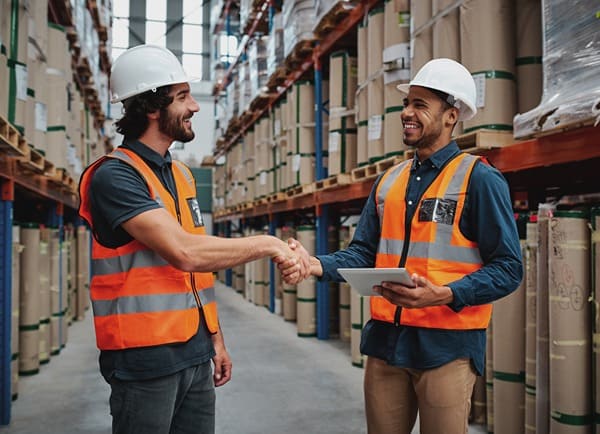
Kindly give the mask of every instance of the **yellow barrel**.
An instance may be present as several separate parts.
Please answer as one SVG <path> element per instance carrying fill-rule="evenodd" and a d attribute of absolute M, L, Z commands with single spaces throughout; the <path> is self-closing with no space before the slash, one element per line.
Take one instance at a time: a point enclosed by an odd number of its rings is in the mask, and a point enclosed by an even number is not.
<path fill-rule="evenodd" d="M 589 326 L 591 321 L 590 286 L 590 258 L 589 213 L 585 211 L 555 211 L 550 221 L 549 252 L 549 268 L 551 277 L 549 281 L 550 355 L 550 432 L 554 434 L 589 433 L 593 426 L 592 394 L 591 339 L 591 331 Z"/>
<path fill-rule="evenodd" d="M 367 56 L 368 52 L 368 27 L 361 23 L 358 28 L 358 63 L 357 77 L 358 83 L 356 102 L 356 108 L 357 112 L 356 116 L 357 126 L 357 166 L 368 165 L 368 92 L 367 88 L 368 66 Z"/>
<path fill-rule="evenodd" d="M 367 70 L 369 83 L 367 87 L 368 97 L 367 103 L 368 111 L 368 155 L 369 163 L 372 163 L 384 157 L 383 139 L 384 113 L 384 83 L 382 71 L 383 63 L 384 8 L 379 7 L 371 10 L 368 17 L 367 43 L 368 45 Z"/>
<path fill-rule="evenodd" d="M 537 356 L 536 369 L 536 429 L 540 432 L 549 432 L 550 408 L 550 384 L 549 361 L 550 357 L 549 336 L 549 254 L 550 218 L 554 212 L 554 206 L 550 204 L 540 204 L 538 208 L 538 232 L 537 283 L 536 312 L 536 352 Z"/>
<path fill-rule="evenodd" d="M 39 285 L 40 275 L 40 248 L 40 231 L 38 225 L 33 223 L 21 225 L 20 240 L 24 247 L 21 257 L 20 272 L 19 323 L 19 375 L 32 375 L 38 373 L 40 362 L 39 346 L 40 338 L 39 334 L 40 318 L 40 289 Z"/>
<path fill-rule="evenodd" d="M 490 434 L 494 432 L 494 405 L 493 382 L 493 325 L 491 320 L 486 331 L 486 364 L 485 368 L 486 390 L 486 422 L 487 430 Z"/>
<path fill-rule="evenodd" d="M 525 373 L 525 356 L 524 352 L 525 342 L 525 286 L 522 282 L 518 289 L 510 295 L 499 300 L 494 303 L 494 314 L 492 318 L 494 334 L 493 349 L 493 391 L 494 413 L 494 432 L 509 433 L 522 432 L 524 425 Z"/>
<path fill-rule="evenodd" d="M 60 304 L 61 320 L 60 349 L 64 348 L 68 339 L 68 314 L 69 298 L 68 285 L 69 263 L 70 250 L 71 246 L 71 241 L 67 239 L 66 230 L 65 233 L 64 238 L 61 244 L 60 267 L 61 267 L 60 284 L 60 294 L 61 306 Z"/>
<path fill-rule="evenodd" d="M 316 279 L 311 277 L 297 284 L 297 334 L 301 337 L 311 337 L 316 336 L 317 323 L 316 322 Z M 316 237 L 315 226 L 311 225 L 301 225 L 296 228 L 296 233 L 298 241 L 303 245 L 308 252 L 315 252 L 316 248 Z"/>
<path fill-rule="evenodd" d="M 63 318 L 61 310 L 60 263 L 60 241 L 58 229 L 52 228 L 49 233 L 49 287 L 51 314 L 50 321 L 50 352 L 52 356 L 60 354 L 61 346 L 61 325 Z"/>
<path fill-rule="evenodd" d="M 39 256 L 39 295 L 40 313 L 39 344 L 39 356 L 40 364 L 45 364 L 49 362 L 50 358 L 50 347 L 51 335 L 50 322 L 51 312 L 50 289 L 50 261 L 49 246 L 50 236 L 48 228 L 42 227 L 40 231 Z"/>
<path fill-rule="evenodd" d="M 77 246 L 78 250 L 77 255 L 77 277 L 76 281 L 77 287 L 77 319 L 83 319 L 85 315 L 85 311 L 89 308 L 89 278 L 90 256 L 90 238 L 89 231 L 83 226 L 79 226 L 77 229 Z"/>
<path fill-rule="evenodd" d="M 542 41 L 542 19 L 541 2 L 537 0 L 523 0 L 515 2 L 516 28 L 516 64 L 517 86 L 517 113 L 525 113 L 539 105 L 542 95 L 543 87 L 542 56 L 543 52 Z"/>
<path fill-rule="evenodd" d="M 527 241 L 525 255 L 525 275 L 526 303 L 525 358 L 525 433 L 536 434 L 536 363 L 537 359 L 536 348 L 536 301 L 537 293 L 536 289 L 537 283 L 537 257 L 538 247 L 537 243 L 538 233 L 537 223 L 533 220 L 526 225 Z"/>
<path fill-rule="evenodd" d="M 427 24 L 432 17 L 432 5 L 431 1 L 415 0 L 410 0 L 410 9 L 412 25 L 411 28 L 411 77 L 414 77 L 418 70 L 433 57 L 433 29 L 431 23 Z"/>
<path fill-rule="evenodd" d="M 350 294 L 351 289 L 349 284 L 345 282 L 341 282 L 339 285 L 339 331 L 340 340 L 344 342 L 350 342 L 351 335 L 350 300 Z"/>
<path fill-rule="evenodd" d="M 514 2 L 510 0 L 464 0 L 460 8 L 461 36 L 461 50 L 462 62 L 473 75 L 477 86 L 477 103 L 478 113 L 474 118 L 463 122 L 464 133 L 481 129 L 490 129 L 504 131 L 511 131 L 516 108 L 515 50 L 514 31 Z"/>
<path fill-rule="evenodd" d="M 594 280 L 592 281 L 594 300 L 600 300 L 600 207 L 594 207 L 591 211 L 591 221 L 593 230 L 591 235 L 592 261 L 591 263 L 594 270 L 593 276 Z M 599 355 L 600 315 L 594 315 L 593 330 L 593 358 L 594 380 L 594 397 L 596 420 L 600 414 L 600 359 Z M 596 424 L 596 433 L 600 432 L 600 425 Z"/>

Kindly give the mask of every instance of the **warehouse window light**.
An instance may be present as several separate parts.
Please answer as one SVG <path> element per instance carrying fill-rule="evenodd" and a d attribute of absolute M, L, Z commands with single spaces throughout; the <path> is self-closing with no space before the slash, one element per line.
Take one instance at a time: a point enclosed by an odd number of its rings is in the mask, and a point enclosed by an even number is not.
<path fill-rule="evenodd" d="M 202 35 L 203 30 L 200 25 L 196 25 L 184 24 L 182 34 L 183 32 L 182 48 L 183 52 L 194 53 L 198 54 L 202 52 L 203 45 L 202 43 L 203 33 Z"/>
<path fill-rule="evenodd" d="M 146 19 L 154 21 L 166 21 L 167 5 L 167 0 L 146 0 Z"/>
<path fill-rule="evenodd" d="M 183 67 L 187 74 L 191 76 L 191 77 L 203 79 L 202 75 L 202 55 L 200 54 L 182 53 L 182 63 Z"/>
<path fill-rule="evenodd" d="M 113 16 L 122 18 L 130 16 L 129 15 L 130 4 L 129 0 L 113 0 L 113 6 L 112 4 L 113 12 Z"/>
<path fill-rule="evenodd" d="M 146 43 L 157 45 L 164 47 L 166 47 L 166 21 L 156 21 L 146 20 Z"/>
<path fill-rule="evenodd" d="M 183 0 L 183 22 L 187 24 L 196 24 L 200 25 L 203 24 L 203 2 L 196 0 Z"/>
<path fill-rule="evenodd" d="M 220 61 L 229 64 L 235 59 L 237 53 L 238 47 L 238 41 L 236 37 L 237 36 L 221 34 L 219 38 L 219 55 Z"/>

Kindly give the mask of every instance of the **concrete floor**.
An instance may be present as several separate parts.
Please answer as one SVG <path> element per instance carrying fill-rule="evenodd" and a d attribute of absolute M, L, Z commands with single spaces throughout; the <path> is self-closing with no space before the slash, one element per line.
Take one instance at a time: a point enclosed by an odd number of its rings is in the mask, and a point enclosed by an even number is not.
<path fill-rule="evenodd" d="M 233 291 L 218 283 L 217 292 L 222 325 L 226 343 L 233 360 L 233 374 L 231 382 L 217 390 L 217 434 L 298 434 L 366 434 L 363 408 L 362 383 L 363 370 L 350 365 L 349 345 L 336 340 L 322 341 L 312 338 L 297 338 L 295 323 L 284 322 L 282 318 L 245 301 Z M 45 433 L 50 434 L 109 434 L 111 423 L 108 406 L 109 388 L 100 375 L 90 311 L 84 320 L 73 324 L 69 329 L 69 337 L 66 348 L 35 376 L 21 378 L 19 382 L 19 398 L 13 402 L 11 424 L 7 427 L 0 427 L 0 433 L 23 434 Z M 485 433 L 483 426 L 470 428 L 469 433 Z"/>

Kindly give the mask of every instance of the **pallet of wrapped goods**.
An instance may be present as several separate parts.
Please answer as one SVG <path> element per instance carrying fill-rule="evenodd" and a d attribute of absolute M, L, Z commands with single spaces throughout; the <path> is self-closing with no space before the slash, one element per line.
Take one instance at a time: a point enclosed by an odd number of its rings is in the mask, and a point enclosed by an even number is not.
<path fill-rule="evenodd" d="M 547 0 L 542 3 L 543 41 L 542 71 L 543 79 L 543 90 L 540 104 L 531 110 L 514 116 L 514 132 L 516 138 L 538 137 L 560 131 L 591 125 L 597 125 L 600 118 L 600 77 L 597 66 L 600 59 L 600 21 L 597 16 L 598 4 L 593 0 L 580 0 L 569 2 L 557 0 Z"/>
<path fill-rule="evenodd" d="M 339 1 L 333 0 L 318 0 L 315 2 L 316 16 L 316 24 L 313 29 L 313 32 L 317 37 L 322 38 L 326 36 L 340 24 L 350 13 L 357 5 L 360 2 L 353 0 L 343 0 Z"/>
<path fill-rule="evenodd" d="M 22 156 L 26 155 L 28 148 L 27 143 L 16 128 L 4 117 L 0 116 L 0 149 L 3 155 L 14 156 Z"/>

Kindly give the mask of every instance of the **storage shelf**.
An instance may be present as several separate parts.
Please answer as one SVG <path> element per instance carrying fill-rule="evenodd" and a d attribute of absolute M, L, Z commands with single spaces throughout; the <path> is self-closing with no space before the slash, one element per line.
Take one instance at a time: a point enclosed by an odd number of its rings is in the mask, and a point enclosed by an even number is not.
<path fill-rule="evenodd" d="M 260 7 L 258 8 L 258 12 L 249 29 L 240 42 L 237 54 L 233 62 L 229 66 L 222 80 L 214 85 L 213 95 L 219 95 L 228 85 L 230 79 L 242 56 L 246 51 L 248 44 L 252 38 L 261 21 L 265 19 L 270 4 L 270 0 L 264 0 Z M 224 11 L 228 11 L 230 6 L 231 1 L 228 1 L 224 8 Z M 225 16 L 228 12 L 224 12 Z"/>
<path fill-rule="evenodd" d="M 600 158 L 600 126 L 581 128 L 524 141 L 500 148 L 483 151 L 479 154 L 486 156 L 491 163 L 503 173 L 510 173 Z M 325 205 L 336 205 L 342 207 L 346 203 L 366 200 L 376 178 L 372 177 L 343 185 L 336 185 L 330 188 L 325 188 L 303 195 L 269 203 L 263 203 L 241 210 L 232 209 L 216 214 L 214 219 L 216 223 L 243 218 L 252 218 L 276 213 L 289 212 Z"/>
<path fill-rule="evenodd" d="M 77 209 L 78 205 L 78 196 L 74 189 L 54 182 L 52 177 L 48 176 L 43 173 L 36 173 L 20 163 L 19 159 L 13 158 L 8 158 L 0 153 L 0 181 L 12 181 L 16 185 L 20 186 L 42 198 L 51 200 L 73 209 Z"/>
<path fill-rule="evenodd" d="M 322 39 L 319 41 L 312 51 L 308 53 L 301 63 L 299 67 L 289 73 L 286 79 L 282 85 L 278 87 L 276 92 L 272 92 L 265 97 L 261 97 L 266 100 L 261 104 L 262 108 L 255 110 L 240 127 L 239 131 L 226 140 L 215 150 L 214 154 L 217 158 L 227 152 L 249 128 L 253 126 L 273 105 L 293 84 L 314 67 L 315 62 L 319 62 L 320 58 L 330 52 L 335 46 L 351 29 L 355 28 L 360 21 L 372 7 L 381 0 L 367 0 L 357 4 L 344 19 Z M 231 74 L 229 70 L 226 78 Z"/>

